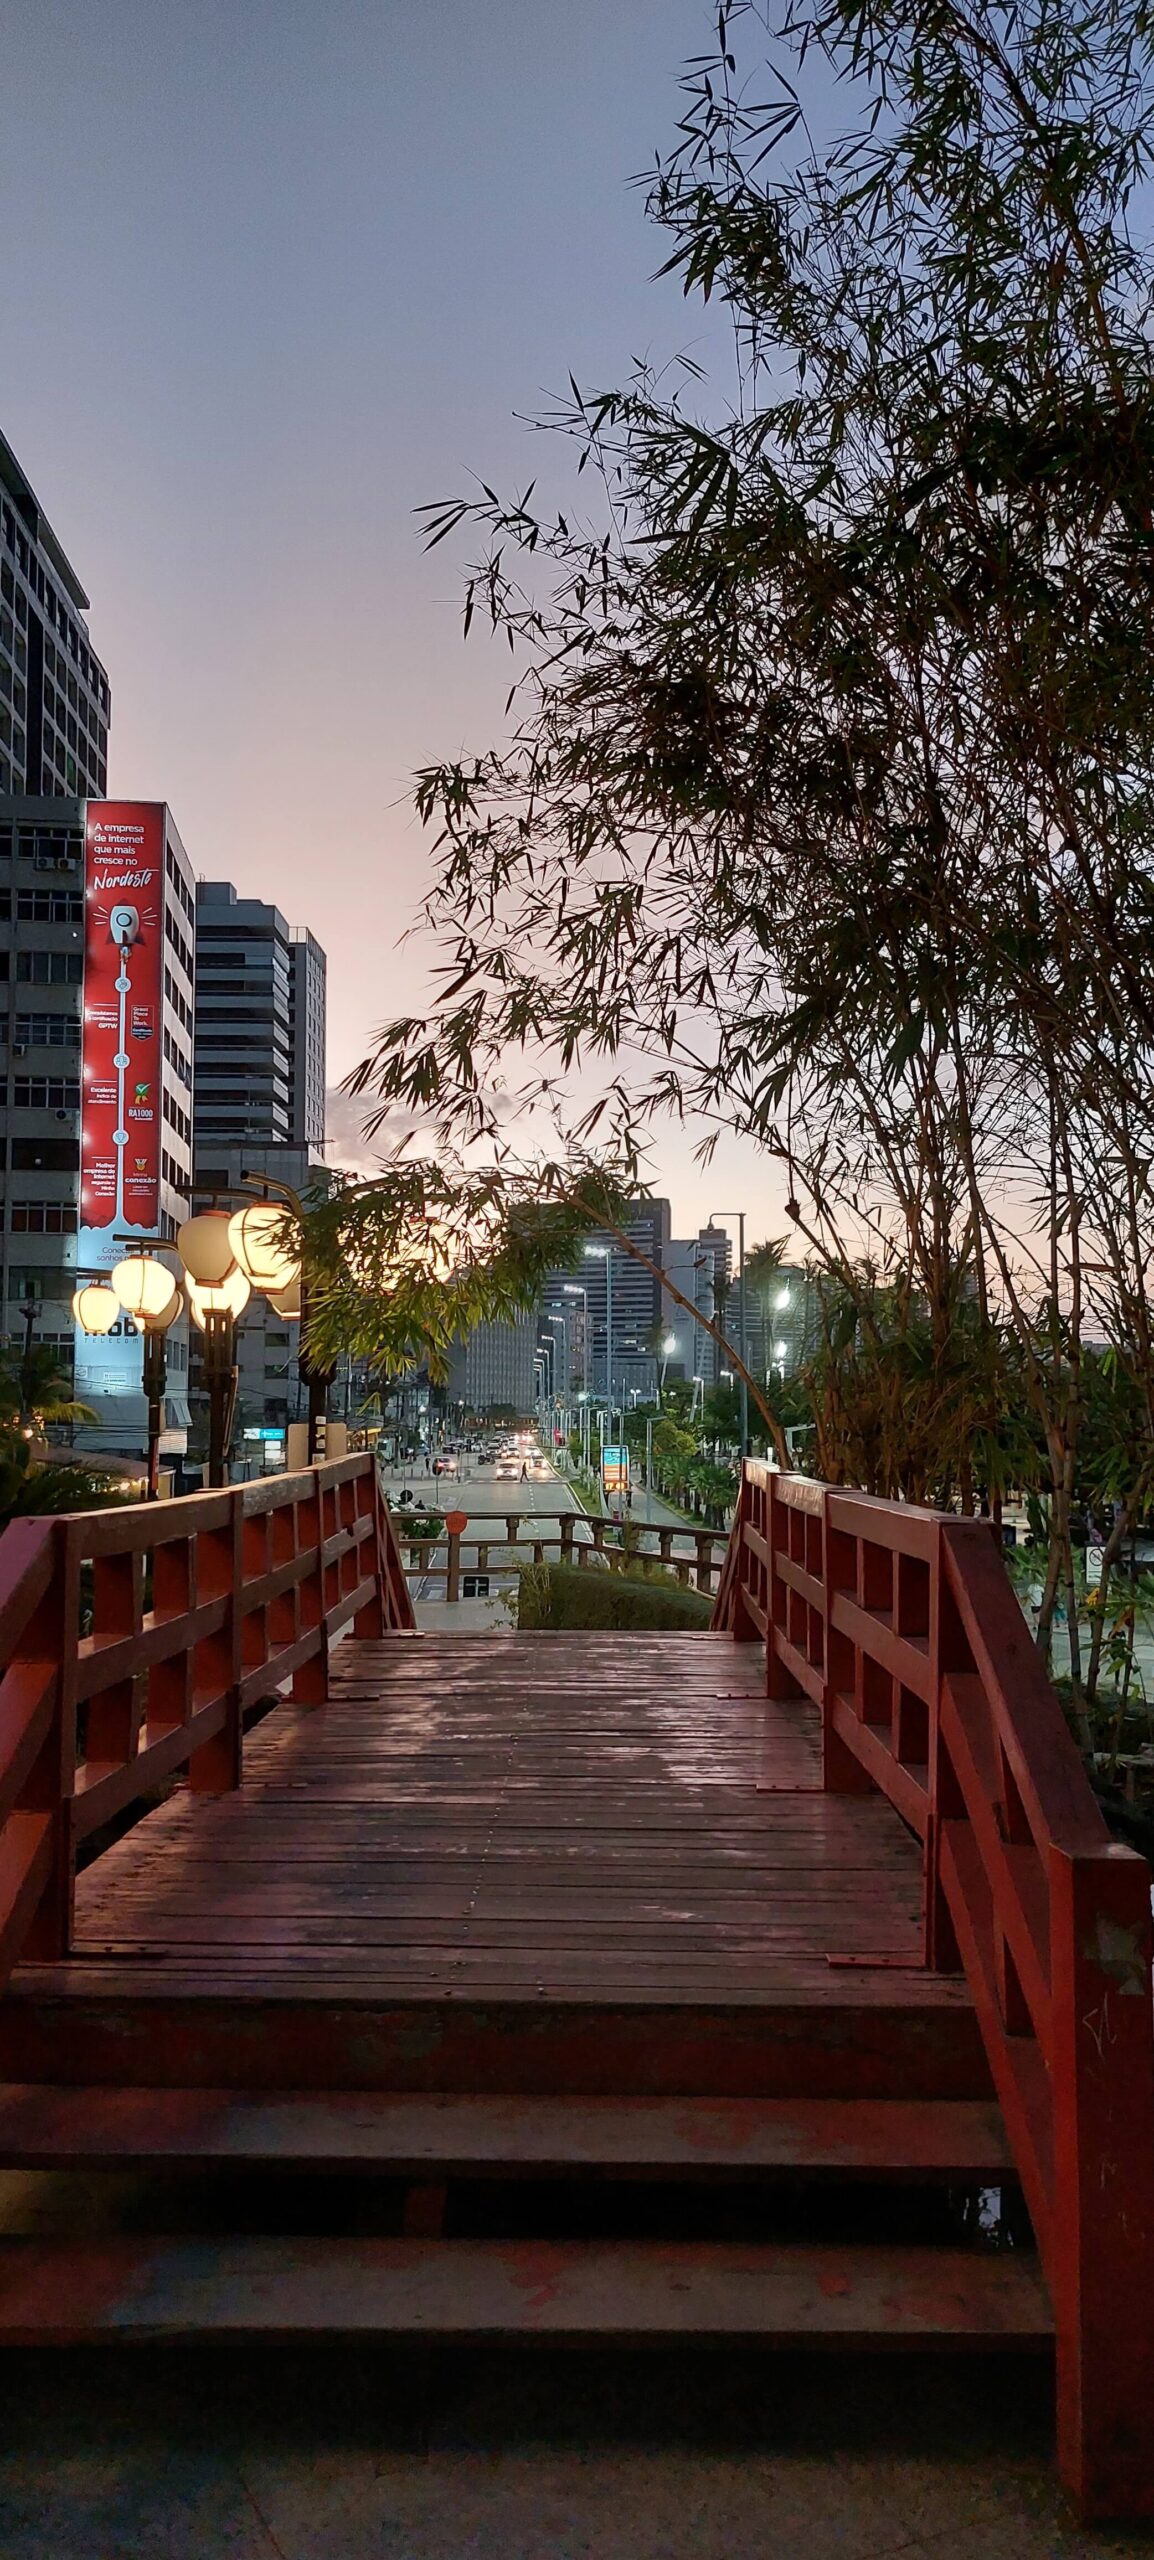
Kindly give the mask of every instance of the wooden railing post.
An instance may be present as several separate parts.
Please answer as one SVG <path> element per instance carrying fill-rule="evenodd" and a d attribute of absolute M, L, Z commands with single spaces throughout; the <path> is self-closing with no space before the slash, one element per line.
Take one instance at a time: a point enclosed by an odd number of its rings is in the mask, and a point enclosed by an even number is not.
<path fill-rule="evenodd" d="M 388 1622 L 388 1572 L 387 1527 L 383 1494 L 375 1459 L 370 1476 L 357 1479 L 357 1507 L 359 1517 L 368 1514 L 372 1518 L 374 1533 L 371 1550 L 375 1568 L 375 1588 L 373 1597 L 353 1618 L 353 1634 L 358 1638 L 371 1640 L 385 1636 Z"/>
<path fill-rule="evenodd" d="M 450 1529 L 448 1535 L 446 1582 L 446 1601 L 458 1602 L 460 1598 L 460 1581 L 461 1533 L 459 1529 Z"/>
<path fill-rule="evenodd" d="M 0 1899 L 0 1983 L 19 1953 L 45 1962 L 67 1955 L 72 1933 L 75 1863 L 71 1805 L 75 1774 L 75 1688 L 68 1669 L 78 1625 L 78 1576 L 70 1574 L 65 1521 L 15 1522 L 5 1538 L 13 1585 L 38 1548 L 48 1548 L 49 1576 L 44 1593 L 20 1640 L 20 1662 L 4 1678 L 5 1706 L 12 1702 L 14 1724 L 32 1711 L 31 1760 L 17 1791 L 7 1833 L 15 1850 L 12 1900 Z M 38 1690 L 44 1703 L 35 1709 Z"/>
<path fill-rule="evenodd" d="M 1058 2454 L 1063 2480 L 1084 2517 L 1103 2519 L 1154 2512 L 1154 2462 L 1150 2459 L 1154 2403 L 1154 2026 L 1152 2022 L 1150 1875 L 1145 1861 L 1123 1846 L 1110 1843 L 1091 1855 L 1052 1848 L 1049 1861 L 1054 2168 L 1053 2231 L 1049 2270 L 1056 2325 Z"/>
<path fill-rule="evenodd" d="M 309 1470 L 309 1492 L 297 1508 L 297 1547 L 313 1554 L 312 1568 L 300 1583 L 301 1631 L 317 1629 L 317 1649 L 292 1675 L 292 1694 L 294 1701 L 310 1705 L 323 1703 L 328 1697 L 329 1634 L 326 1619 L 326 1598 L 324 1564 L 325 1513 L 320 1468 Z"/>
<path fill-rule="evenodd" d="M 197 1598 L 216 1597 L 225 1601 L 224 1625 L 197 1648 L 205 1683 L 225 1692 L 225 1713 L 222 1728 L 189 1756 L 188 1783 L 193 1792 L 227 1792 L 241 1783 L 243 1730 L 240 1691 L 243 1634 L 241 1596 L 244 1573 L 244 1534 L 243 1489 L 238 1487 L 223 1497 L 228 1503 L 227 1524 L 223 1529 L 202 1531 L 197 1543 Z"/>

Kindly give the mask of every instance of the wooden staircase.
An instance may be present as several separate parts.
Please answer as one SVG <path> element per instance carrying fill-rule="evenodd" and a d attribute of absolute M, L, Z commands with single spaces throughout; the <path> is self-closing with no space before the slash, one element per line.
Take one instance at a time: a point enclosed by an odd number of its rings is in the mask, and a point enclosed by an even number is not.
<path fill-rule="evenodd" d="M 537 2335 L 572 2345 L 674 2343 L 1034 2351 L 1050 2345 L 1053 2319 L 1032 2249 L 986 2250 L 925 2232 L 948 2226 L 960 2195 L 1014 2182 L 997 2108 L 983 2101 L 641 2099 L 289 2093 L 44 2086 L 8 2087 L 0 2104 L 7 2235 L 0 2247 L 0 2345 L 330 2332 L 449 2341 Z M 104 2171 L 110 2195 L 94 2207 L 93 2172 Z"/>

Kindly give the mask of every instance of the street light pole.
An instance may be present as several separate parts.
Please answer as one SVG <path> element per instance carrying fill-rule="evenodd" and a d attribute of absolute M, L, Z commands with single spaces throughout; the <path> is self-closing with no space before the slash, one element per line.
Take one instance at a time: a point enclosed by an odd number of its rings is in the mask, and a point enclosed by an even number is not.
<path fill-rule="evenodd" d="M 726 1217 L 735 1219 L 739 1229 L 738 1321 L 738 1345 L 743 1371 L 748 1366 L 746 1340 L 745 1223 L 745 1212 L 711 1213 L 710 1224 L 717 1225 Z M 740 1453 L 743 1459 L 749 1454 L 749 1413 L 747 1380 L 743 1373 L 740 1379 Z"/>

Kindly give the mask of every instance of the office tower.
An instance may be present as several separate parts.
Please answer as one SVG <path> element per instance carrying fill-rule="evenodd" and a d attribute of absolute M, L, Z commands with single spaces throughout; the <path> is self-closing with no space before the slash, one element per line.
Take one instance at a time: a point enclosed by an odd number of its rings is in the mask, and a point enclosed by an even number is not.
<path fill-rule="evenodd" d="M 85 619 L 90 603 L 10 446 L 0 434 L 0 796 L 96 798 L 106 794 L 110 697 L 107 675 L 91 644 Z"/>
<path fill-rule="evenodd" d="M 529 1314 L 509 1322 L 481 1322 L 453 1351 L 447 1388 L 449 1407 L 463 1406 L 467 1414 L 529 1418 L 534 1408 L 534 1358 L 538 1335 L 537 1317 Z"/>
<path fill-rule="evenodd" d="M 703 1227 L 693 1238 L 671 1239 L 666 1245 L 663 1267 L 684 1298 L 734 1338 L 737 1319 L 730 1286 L 733 1263 L 732 1239 L 722 1227 Z M 726 1361 L 722 1350 L 705 1326 L 666 1293 L 662 1296 L 662 1323 L 676 1347 L 668 1356 L 667 1374 L 697 1381 L 708 1387 L 716 1385 Z"/>
<path fill-rule="evenodd" d="M 292 1044 L 292 1077 L 290 1091 L 291 1144 L 298 1147 L 322 1149 L 326 1138 L 326 955 L 307 928 L 292 928 L 290 935 L 289 1013 Z"/>
<path fill-rule="evenodd" d="M 667 1199 L 646 1199 L 630 1204 L 621 1221 L 622 1228 L 657 1268 L 656 1273 L 630 1253 L 609 1230 L 591 1230 L 572 1268 L 548 1273 L 541 1298 L 549 1311 L 574 1303 L 581 1311 L 568 1360 L 572 1371 L 578 1367 L 575 1345 L 579 1335 L 582 1345 L 586 1391 L 600 1401 L 610 1396 L 621 1407 L 652 1397 L 656 1389 L 661 1295 L 660 1275 L 670 1237 L 671 1213 Z M 612 1359 L 610 1364 L 609 1305 L 612 1309 Z"/>
<path fill-rule="evenodd" d="M 294 933 L 279 910 L 261 899 L 240 897 L 230 881 L 201 881 L 196 892 L 195 1156 L 198 1168 L 230 1145 L 321 1147 L 325 1124 L 325 954 L 309 932 Z"/>
<path fill-rule="evenodd" d="M 79 1279 L 103 1275 L 128 1249 L 130 1234 L 173 1236 L 186 1211 L 191 1179 L 192 1085 L 192 875 L 176 826 L 164 805 L 5 795 L 0 801 L 0 1015 L 4 1063 L 0 1079 L 0 1330 L 8 1340 L 50 1347 L 63 1371 L 75 1364 L 76 1394 L 98 1410 L 98 1422 L 76 1429 L 80 1446 L 136 1454 L 145 1445 L 140 1339 L 130 1322 L 100 1343 L 75 1335 L 70 1302 Z M 172 1343 L 171 1450 L 183 1429 L 180 1383 L 183 1336 Z"/>
<path fill-rule="evenodd" d="M 291 928 L 278 908 L 260 899 L 241 897 L 230 881 L 202 881 L 197 884 L 194 1157 L 197 1206 L 232 1205 L 244 1197 L 245 1178 L 267 1176 L 303 1195 L 324 1184 L 326 1069 L 326 955 L 309 931 Z M 240 1395 L 235 1456 L 268 1466 L 283 1463 L 285 1430 L 305 1409 L 298 1371 L 301 1331 L 255 1292 L 236 1332 Z M 199 1346 L 193 1343 L 193 1397 L 200 1392 Z M 339 1386 L 348 1407 L 347 1378 Z"/>

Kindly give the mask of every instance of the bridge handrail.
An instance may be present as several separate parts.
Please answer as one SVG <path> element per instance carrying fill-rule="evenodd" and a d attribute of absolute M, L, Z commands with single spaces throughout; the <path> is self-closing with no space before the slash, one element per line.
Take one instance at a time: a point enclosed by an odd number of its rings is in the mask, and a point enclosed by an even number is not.
<path fill-rule="evenodd" d="M 621 1572 L 638 1563 L 664 1565 L 683 1587 L 691 1584 L 709 1595 L 729 1545 L 729 1531 L 683 1523 L 652 1523 L 630 1514 L 621 1522 L 603 1516 L 574 1512 L 557 1514 L 555 1529 L 548 1513 L 499 1510 L 489 1514 L 471 1513 L 468 1529 L 425 1538 L 409 1536 L 393 1520 L 408 1576 L 418 1582 L 428 1578 L 446 1582 L 446 1599 L 458 1600 L 462 1572 L 516 1571 L 517 1559 L 527 1551 L 535 1564 L 555 1553 L 561 1563 L 587 1568 L 591 1560 Z M 675 1555 L 673 1540 L 692 1541 L 694 1555 Z M 504 1527 L 505 1535 L 490 1534 L 482 1523 L 489 1520 Z M 644 1537 L 658 1540 L 656 1552 L 637 1543 Z M 577 1528 L 588 1529 L 588 1539 L 577 1539 Z M 493 1566 L 494 1556 L 504 1560 Z"/>
<path fill-rule="evenodd" d="M 70 1944 L 76 1852 L 85 1839 L 182 1768 L 193 1790 L 220 1791 L 240 1784 L 245 1710 L 290 1682 L 298 1700 L 324 1699 L 330 1642 L 349 1623 L 363 1637 L 414 1627 L 414 1617 L 396 1540 L 371 1456 L 356 1454 L 295 1474 L 174 1500 L 13 1522 L 0 1538 L 0 1987 L 20 1955 L 63 1956 Z"/>
<path fill-rule="evenodd" d="M 747 1461 L 712 1624 L 766 1643 L 769 1695 L 811 1699 L 822 1715 L 824 1788 L 840 1794 L 881 1790 L 923 1842 L 924 1962 L 966 1975 L 1053 2299 L 1058 2355 L 1059 2453 L 1067 2485 L 1091 2513 L 1127 2512 L 1127 2488 L 1142 2489 L 1142 2443 L 1154 2394 L 1154 2034 L 1150 1870 L 1145 1859 L 1112 1839 L 1008 1579 L 991 1525 L 819 1484 Z"/>

